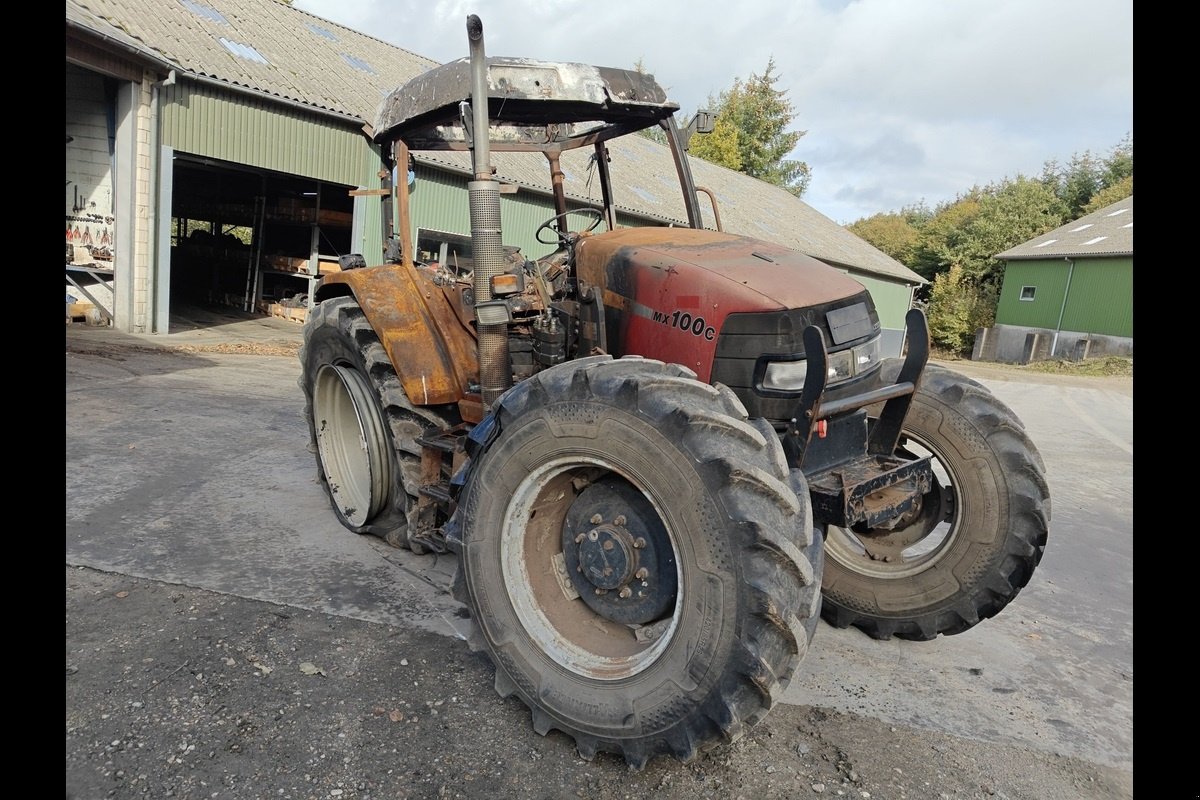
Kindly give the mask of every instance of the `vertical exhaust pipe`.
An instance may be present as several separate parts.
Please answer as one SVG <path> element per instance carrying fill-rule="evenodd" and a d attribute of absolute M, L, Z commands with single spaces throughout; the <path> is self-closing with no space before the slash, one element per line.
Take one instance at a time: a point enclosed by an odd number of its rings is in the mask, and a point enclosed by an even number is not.
<path fill-rule="evenodd" d="M 473 283 L 477 324 L 477 347 L 482 397 L 485 413 L 490 410 L 495 400 L 512 385 L 512 372 L 507 335 L 508 327 L 506 322 L 482 324 L 480 317 L 493 318 L 494 305 L 486 315 L 480 306 L 492 300 L 491 278 L 505 271 L 500 214 L 500 187 L 494 176 L 490 161 L 488 114 L 487 70 L 481 19 L 473 14 L 466 19 L 470 51 L 472 128 L 471 137 L 474 179 L 468 183 L 471 231 L 474 259 Z"/>

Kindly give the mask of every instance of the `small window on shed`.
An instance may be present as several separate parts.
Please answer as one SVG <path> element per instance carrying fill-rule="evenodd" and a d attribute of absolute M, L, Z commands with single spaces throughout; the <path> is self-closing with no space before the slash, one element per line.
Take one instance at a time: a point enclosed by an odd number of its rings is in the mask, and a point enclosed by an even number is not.
<path fill-rule="evenodd" d="M 1032 286 L 1023 286 L 1021 289 L 1020 300 L 1025 301 L 1033 301 L 1035 297 L 1036 287 Z"/>

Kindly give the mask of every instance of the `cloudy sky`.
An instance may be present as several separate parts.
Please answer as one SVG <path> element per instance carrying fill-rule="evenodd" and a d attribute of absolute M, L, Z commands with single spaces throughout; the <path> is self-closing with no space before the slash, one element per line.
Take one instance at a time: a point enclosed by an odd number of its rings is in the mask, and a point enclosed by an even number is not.
<path fill-rule="evenodd" d="M 293 0 L 296 7 L 441 62 L 469 55 L 464 20 L 473 12 L 483 19 L 486 53 L 631 68 L 640 60 L 680 105 L 685 119 L 737 79 L 761 73 L 773 57 L 779 82 L 798 111 L 792 129 L 807 131 L 791 157 L 809 163 L 813 178 L 803 201 L 842 225 L 924 201 L 931 208 L 972 187 L 1022 175 L 1038 176 L 1047 160 L 1065 161 L 1088 150 L 1102 157 L 1133 132 L 1132 0 L 747 0 L 717 3 L 706 0 L 575 0 Z"/>

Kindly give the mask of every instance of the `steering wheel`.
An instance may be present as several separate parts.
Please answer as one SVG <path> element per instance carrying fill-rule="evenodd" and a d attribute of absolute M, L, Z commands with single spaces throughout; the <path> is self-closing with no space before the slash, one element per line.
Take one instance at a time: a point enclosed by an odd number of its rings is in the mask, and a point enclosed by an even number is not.
<path fill-rule="evenodd" d="M 563 214 L 556 215 L 542 223 L 535 231 L 535 240 L 543 244 L 557 244 L 565 246 L 569 244 L 566 234 L 559 230 L 557 226 L 553 227 L 555 239 L 550 242 L 541 238 L 543 230 L 551 230 L 555 222 L 561 219 L 565 221 L 566 217 L 572 214 L 578 214 L 595 217 L 583 232 L 590 232 L 599 226 L 605 219 L 604 213 L 600 210 L 593 207 L 584 207 L 577 209 L 573 209 Z"/>

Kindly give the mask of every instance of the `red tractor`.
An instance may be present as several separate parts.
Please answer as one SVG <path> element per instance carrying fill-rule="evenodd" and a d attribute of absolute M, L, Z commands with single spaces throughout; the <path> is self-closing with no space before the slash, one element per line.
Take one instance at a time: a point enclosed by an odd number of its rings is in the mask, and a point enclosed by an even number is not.
<path fill-rule="evenodd" d="M 467 21 L 470 56 L 427 71 L 385 98 L 374 133 L 386 160 L 384 175 L 407 172 L 411 150 L 470 152 L 473 177 L 468 183 L 472 261 L 452 264 L 414 259 L 407 181 L 384 178 L 385 253 L 379 266 L 348 258 L 344 271 L 325 276 L 304 330 L 301 381 L 319 472 L 338 519 L 353 532 L 381 535 L 396 546 L 457 553 L 456 597 L 468 607 L 476 627 L 471 642 L 494 662 L 496 689 L 529 705 L 535 731 L 568 733 L 585 759 L 600 751 L 618 753 L 637 769 L 658 753 L 689 761 L 763 718 L 795 675 L 821 618 L 838 627 L 856 626 L 872 637 L 920 640 L 960 633 L 1002 610 L 1028 582 L 1045 548 L 1051 503 L 1043 463 L 1016 416 L 979 383 L 928 363 L 929 337 L 922 312 L 909 311 L 904 358 L 881 357 L 879 316 L 865 287 L 836 269 L 784 246 L 704 228 L 687 154 L 688 136 L 707 125 L 676 126 L 677 108 L 651 76 L 636 71 L 485 56 L 481 22 L 473 15 Z M 608 141 L 652 126 L 662 130 L 675 161 L 688 227 L 618 227 Z M 536 230 L 550 252 L 533 259 L 504 244 L 493 152 L 534 154 L 550 175 L 556 213 Z M 567 202 L 560 156 L 587 147 L 603 201 L 596 207 Z"/>

